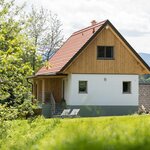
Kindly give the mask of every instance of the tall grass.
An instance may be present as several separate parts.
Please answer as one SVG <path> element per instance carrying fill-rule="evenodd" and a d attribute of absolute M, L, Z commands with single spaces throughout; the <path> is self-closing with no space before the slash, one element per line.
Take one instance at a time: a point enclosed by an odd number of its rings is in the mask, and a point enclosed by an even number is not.
<path fill-rule="evenodd" d="M 140 149 L 144 150 L 145 149 L 150 150 L 150 116 L 127 116 L 125 117 L 112 117 L 90 118 L 68 119 L 47 119 L 39 118 L 33 121 L 27 120 L 17 120 L 9 122 L 11 125 L 7 130 L 7 134 L 0 139 L 0 149 L 3 150 L 7 149 L 14 150 L 74 150 L 107 150 L 129 150 Z"/>

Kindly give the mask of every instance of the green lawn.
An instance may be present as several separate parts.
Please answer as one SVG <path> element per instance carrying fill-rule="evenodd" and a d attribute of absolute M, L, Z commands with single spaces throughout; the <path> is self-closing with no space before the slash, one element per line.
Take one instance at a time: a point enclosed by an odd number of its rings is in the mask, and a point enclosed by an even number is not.
<path fill-rule="evenodd" d="M 14 150 L 74 150 L 126 150 L 130 149 L 135 150 L 141 149 L 142 150 L 146 149 L 149 150 L 150 148 L 150 115 L 140 116 L 135 115 L 135 116 L 111 117 L 88 118 L 70 119 L 47 119 L 39 118 L 33 121 L 31 120 L 18 120 L 5 122 L 5 126 L 0 128 L 2 134 L 0 136 L 0 149 L 3 150 L 7 149 Z"/>

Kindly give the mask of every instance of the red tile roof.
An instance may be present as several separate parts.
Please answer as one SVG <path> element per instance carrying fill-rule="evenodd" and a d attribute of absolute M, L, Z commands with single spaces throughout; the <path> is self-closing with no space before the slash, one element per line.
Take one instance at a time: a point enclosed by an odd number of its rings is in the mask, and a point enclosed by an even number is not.
<path fill-rule="evenodd" d="M 104 21 L 97 23 L 88 27 L 73 33 L 63 45 L 50 59 L 48 62 L 49 63 L 51 67 L 48 68 L 48 69 L 44 66 L 35 74 L 38 75 L 46 75 L 56 73 L 60 71 L 70 60 L 85 44 L 94 34 L 97 30 L 107 21 Z M 93 32 L 94 30 L 94 33 Z"/>

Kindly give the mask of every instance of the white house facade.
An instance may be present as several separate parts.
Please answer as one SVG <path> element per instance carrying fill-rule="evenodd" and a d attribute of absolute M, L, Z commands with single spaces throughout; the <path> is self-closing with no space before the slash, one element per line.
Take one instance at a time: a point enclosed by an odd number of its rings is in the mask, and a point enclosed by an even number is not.
<path fill-rule="evenodd" d="M 116 115 L 124 114 L 127 114 L 134 111 L 137 111 L 138 107 L 138 100 L 139 94 L 138 90 L 139 86 L 139 82 L 138 75 L 118 75 L 109 74 L 111 75 L 105 74 L 70 74 L 65 80 L 64 78 L 65 84 L 65 95 L 64 97 L 66 101 L 68 107 L 73 108 L 82 108 L 82 111 L 87 111 L 85 112 L 92 116 L 103 114 L 104 115 L 113 115 L 113 111 Z M 83 83 L 81 82 L 86 83 L 85 91 L 80 91 L 80 83 Z"/>

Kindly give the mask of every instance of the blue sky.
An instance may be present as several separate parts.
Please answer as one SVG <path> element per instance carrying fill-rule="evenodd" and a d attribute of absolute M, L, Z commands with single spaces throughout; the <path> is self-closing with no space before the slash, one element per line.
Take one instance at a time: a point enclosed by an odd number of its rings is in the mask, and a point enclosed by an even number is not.
<path fill-rule="evenodd" d="M 132 46 L 137 52 L 141 52 L 150 53 L 150 1 L 148 0 L 15 0 L 18 5 L 26 1 L 27 3 L 26 10 L 29 11 L 32 4 L 36 6 L 34 7 L 40 8 L 41 6 L 52 11 L 52 12 L 57 14 L 61 21 L 63 25 L 63 32 L 66 39 L 73 32 L 80 29 L 90 25 L 90 22 L 94 19 L 98 22 L 103 21 L 101 20 L 109 19 L 113 24 L 126 39 Z"/>

